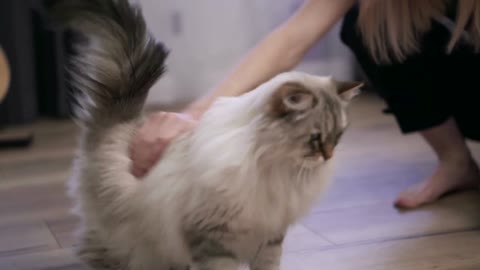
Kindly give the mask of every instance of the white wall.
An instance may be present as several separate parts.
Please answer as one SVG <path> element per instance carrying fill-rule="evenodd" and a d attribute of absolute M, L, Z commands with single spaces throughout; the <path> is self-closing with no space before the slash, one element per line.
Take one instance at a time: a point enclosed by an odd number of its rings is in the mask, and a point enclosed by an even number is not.
<path fill-rule="evenodd" d="M 142 5 L 147 22 L 154 35 L 160 40 L 164 42 L 171 52 L 167 62 L 168 68 L 168 74 L 154 87 L 147 101 L 152 104 L 165 104 L 182 102 L 192 100 L 213 87 L 236 64 L 240 57 L 244 54 L 267 33 L 291 14 L 302 0 L 170 0 L 138 0 Z M 341 77 L 349 77 L 351 57 L 338 40 L 338 27 L 311 52 L 302 64 L 299 69 L 319 74 L 333 75 Z"/>

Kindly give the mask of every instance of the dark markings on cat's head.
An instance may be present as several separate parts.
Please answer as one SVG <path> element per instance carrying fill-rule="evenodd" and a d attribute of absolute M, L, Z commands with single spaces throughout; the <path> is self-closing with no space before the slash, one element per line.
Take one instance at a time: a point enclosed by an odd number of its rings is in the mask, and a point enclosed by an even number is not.
<path fill-rule="evenodd" d="M 349 102 L 358 94 L 363 82 L 338 81 L 328 77 L 319 77 L 302 74 L 288 77 L 274 89 L 268 102 L 267 113 L 268 120 L 262 130 L 268 132 L 264 133 L 263 142 L 271 144 L 272 153 L 288 155 L 299 158 L 300 161 L 307 160 L 327 160 L 331 158 L 338 143 L 348 124 L 346 112 Z"/>
<path fill-rule="evenodd" d="M 301 84 L 292 82 L 283 84 L 274 94 L 272 98 L 271 107 L 271 112 L 273 116 L 280 117 L 285 117 L 293 113 L 299 112 L 303 112 L 307 110 L 312 109 L 318 102 L 317 98 L 312 92 L 307 89 Z"/>

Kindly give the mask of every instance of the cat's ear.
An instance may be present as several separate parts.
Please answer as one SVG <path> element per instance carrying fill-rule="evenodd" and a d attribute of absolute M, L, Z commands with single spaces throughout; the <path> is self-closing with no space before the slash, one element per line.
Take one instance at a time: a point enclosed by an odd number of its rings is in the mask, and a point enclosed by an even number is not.
<path fill-rule="evenodd" d="M 349 101 L 359 94 L 360 94 L 360 89 L 364 86 L 364 82 L 350 81 L 334 81 L 336 88 L 337 93 L 343 100 L 348 102 Z"/>
<path fill-rule="evenodd" d="M 271 102 L 271 113 L 277 116 L 283 116 L 288 114 L 292 112 L 302 112 L 307 110 L 313 108 L 318 101 L 312 92 L 307 89 L 302 85 L 297 83 L 285 83 L 278 88 L 273 96 L 273 100 Z"/>

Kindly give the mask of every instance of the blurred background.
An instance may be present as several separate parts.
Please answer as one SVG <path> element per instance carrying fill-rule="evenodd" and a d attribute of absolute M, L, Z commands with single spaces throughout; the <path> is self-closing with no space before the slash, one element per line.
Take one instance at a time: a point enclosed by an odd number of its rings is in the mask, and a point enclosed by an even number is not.
<path fill-rule="evenodd" d="M 155 86 L 148 99 L 148 106 L 175 106 L 187 103 L 209 90 L 225 76 L 248 50 L 295 11 L 302 1 L 298 0 L 277 0 L 273 5 L 271 1 L 239 0 L 226 1 L 212 0 L 197 1 L 193 0 L 174 1 L 140 0 L 148 24 L 153 34 L 167 46 L 171 52 L 167 62 L 168 72 Z M 66 60 L 65 45 L 69 38 L 63 32 L 48 25 L 40 5 L 40 1 L 32 0 L 2 0 L 0 4 L 0 43 L 5 51 L 13 72 L 10 90 L 5 101 L 0 104 L 0 126 L 17 125 L 30 123 L 43 116 L 50 117 L 64 117 L 69 116 L 68 87 L 65 83 L 64 65 Z M 305 57 L 298 69 L 322 75 L 332 75 L 344 79 L 353 78 L 357 73 L 352 56 L 339 40 L 339 24 Z"/>

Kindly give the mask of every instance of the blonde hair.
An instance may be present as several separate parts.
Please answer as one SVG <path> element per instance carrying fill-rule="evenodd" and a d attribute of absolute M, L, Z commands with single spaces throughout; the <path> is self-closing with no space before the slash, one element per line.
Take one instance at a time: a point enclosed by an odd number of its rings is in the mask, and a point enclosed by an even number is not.
<path fill-rule="evenodd" d="M 384 62 L 390 63 L 392 60 L 403 61 L 409 54 L 418 52 L 420 48 L 419 42 L 420 36 L 430 29 L 434 19 L 441 19 L 445 13 L 450 0 L 361 0 L 358 22 L 359 31 L 361 31 L 363 40 L 372 56 L 377 63 Z M 475 50 L 480 50 L 480 0 L 457 0 L 457 7 L 456 22 L 453 28 L 451 38 L 446 50 L 449 53 L 454 49 L 464 32 L 468 33 L 470 43 L 474 46 Z"/>

